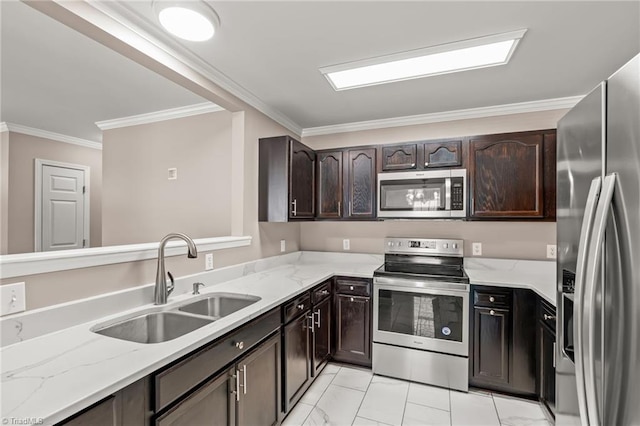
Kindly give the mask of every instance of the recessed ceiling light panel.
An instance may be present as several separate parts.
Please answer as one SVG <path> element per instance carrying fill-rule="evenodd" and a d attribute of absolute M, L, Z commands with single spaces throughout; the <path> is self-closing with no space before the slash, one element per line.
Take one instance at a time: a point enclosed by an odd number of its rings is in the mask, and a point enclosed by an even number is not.
<path fill-rule="evenodd" d="M 335 90 L 343 90 L 443 74 L 506 64 L 512 55 L 519 41 L 525 34 L 526 30 L 517 31 L 468 40 L 395 54 L 326 67 L 320 69 Z"/>
<path fill-rule="evenodd" d="M 220 24 L 219 17 L 211 7 L 202 0 L 188 1 L 160 0 L 153 0 L 152 7 L 160 23 L 165 30 L 179 38 L 190 41 L 205 41 L 213 37 L 214 33 Z"/>

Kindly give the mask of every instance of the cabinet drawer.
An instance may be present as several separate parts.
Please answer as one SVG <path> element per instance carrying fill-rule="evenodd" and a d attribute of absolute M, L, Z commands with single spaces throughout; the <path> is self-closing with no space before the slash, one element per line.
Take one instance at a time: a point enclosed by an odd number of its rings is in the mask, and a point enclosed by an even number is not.
<path fill-rule="evenodd" d="M 331 295 L 331 279 L 317 287 L 312 291 L 312 303 L 316 304 L 323 300 Z"/>
<path fill-rule="evenodd" d="M 511 303 L 511 292 L 503 290 L 481 289 L 483 290 L 474 290 L 474 306 L 495 307 L 501 307 L 508 308 Z"/>
<path fill-rule="evenodd" d="M 279 311 L 277 308 L 257 319 L 250 322 L 231 334 L 221 338 L 206 348 L 195 353 L 154 375 L 155 399 L 155 412 L 159 411 L 234 360 L 248 351 L 256 344 L 280 327 L 280 318 Z"/>
<path fill-rule="evenodd" d="M 359 280 L 353 279 L 338 278 L 336 281 L 336 293 L 348 295 L 363 296 L 371 296 L 371 285 L 370 280 Z"/>
<path fill-rule="evenodd" d="M 309 292 L 306 292 L 295 299 L 287 303 L 283 308 L 283 323 L 287 323 L 299 316 L 301 314 L 310 309 L 311 305 L 311 301 Z"/>

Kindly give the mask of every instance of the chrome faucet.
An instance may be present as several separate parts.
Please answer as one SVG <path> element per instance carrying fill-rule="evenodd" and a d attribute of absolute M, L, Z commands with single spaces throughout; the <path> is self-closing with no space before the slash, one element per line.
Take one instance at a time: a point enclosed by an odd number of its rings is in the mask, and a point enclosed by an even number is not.
<path fill-rule="evenodd" d="M 170 233 L 161 240 L 158 251 L 158 261 L 154 297 L 154 303 L 157 305 L 166 304 L 169 295 L 174 289 L 174 278 L 170 272 L 165 272 L 165 268 L 164 249 L 167 242 L 172 239 L 182 239 L 187 243 L 188 249 L 187 258 L 197 258 L 197 249 L 195 244 L 190 237 L 182 233 Z M 168 275 L 171 283 L 168 287 L 167 284 L 166 275 Z"/>

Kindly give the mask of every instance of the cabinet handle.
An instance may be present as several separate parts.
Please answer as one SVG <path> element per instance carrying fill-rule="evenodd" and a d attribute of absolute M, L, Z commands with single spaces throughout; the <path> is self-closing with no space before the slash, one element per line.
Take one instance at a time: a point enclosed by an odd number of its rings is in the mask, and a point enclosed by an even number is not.
<path fill-rule="evenodd" d="M 321 326 L 320 311 L 320 309 L 318 309 L 315 314 L 316 316 L 317 314 L 317 319 L 315 323 L 318 328 L 322 327 Z"/>
<path fill-rule="evenodd" d="M 310 313 L 312 314 L 306 318 L 310 321 L 310 326 L 307 327 L 310 328 L 312 333 L 315 333 L 314 325 L 314 321 L 315 315 L 314 313 Z"/>
<path fill-rule="evenodd" d="M 304 304 L 298 304 L 297 307 L 299 310 L 303 310 L 305 306 Z"/>
<path fill-rule="evenodd" d="M 553 367 L 556 368 L 556 342 L 554 342 L 553 345 Z"/>
<path fill-rule="evenodd" d="M 328 295 L 329 293 L 329 291 L 327 290 L 322 290 L 321 293 L 323 295 Z"/>
<path fill-rule="evenodd" d="M 350 286 L 350 290 L 354 291 L 352 290 L 354 290 L 354 286 Z"/>
<path fill-rule="evenodd" d="M 341 216 L 341 203 L 342 202 L 338 201 L 338 205 L 337 210 L 338 216 Z"/>
<path fill-rule="evenodd" d="M 495 298 L 492 296 L 490 296 L 489 299 L 490 302 L 495 302 Z"/>
<path fill-rule="evenodd" d="M 242 341 L 235 343 L 235 347 L 240 350 L 242 350 L 244 347 L 244 342 Z"/>
<path fill-rule="evenodd" d="M 489 314 L 490 312 L 490 315 L 494 316 L 492 315 L 495 315 L 495 311 L 494 310 L 490 310 Z"/>
<path fill-rule="evenodd" d="M 416 166 L 416 163 L 412 163 L 410 167 L 412 167 L 412 168 Z"/>
<path fill-rule="evenodd" d="M 543 314 L 544 321 L 545 320 L 554 320 L 557 318 L 553 315 L 549 315 L 545 313 L 546 314 Z"/>
<path fill-rule="evenodd" d="M 351 302 L 354 302 L 354 298 L 352 296 L 350 299 Z"/>
<path fill-rule="evenodd" d="M 243 367 L 241 371 L 243 372 L 243 383 L 241 386 L 243 389 L 243 394 L 247 395 L 247 366 L 245 365 L 243 365 Z"/>
<path fill-rule="evenodd" d="M 232 376 L 235 378 L 236 382 L 236 389 L 232 392 L 234 393 L 236 397 L 236 401 L 239 402 L 240 400 L 240 391 L 239 372 L 240 371 L 236 370 L 236 374 Z"/>
<path fill-rule="evenodd" d="M 425 162 L 424 165 L 426 167 L 428 167 L 429 163 L 430 162 Z"/>
<path fill-rule="evenodd" d="M 294 199 L 292 203 L 291 203 L 293 207 L 292 211 L 292 215 L 295 216 L 297 216 L 297 199 Z"/>

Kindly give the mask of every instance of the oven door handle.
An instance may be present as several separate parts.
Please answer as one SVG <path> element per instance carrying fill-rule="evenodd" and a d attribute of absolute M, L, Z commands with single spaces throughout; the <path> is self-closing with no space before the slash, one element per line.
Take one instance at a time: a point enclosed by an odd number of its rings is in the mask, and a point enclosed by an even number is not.
<path fill-rule="evenodd" d="M 469 291 L 469 284 L 457 283 L 452 283 L 436 281 L 425 281 L 417 279 L 414 280 L 410 279 L 402 279 L 382 277 L 374 277 L 374 285 L 382 285 L 396 287 L 401 287 L 409 289 L 413 291 L 430 290 L 437 290 L 454 291 L 468 293 Z"/>

